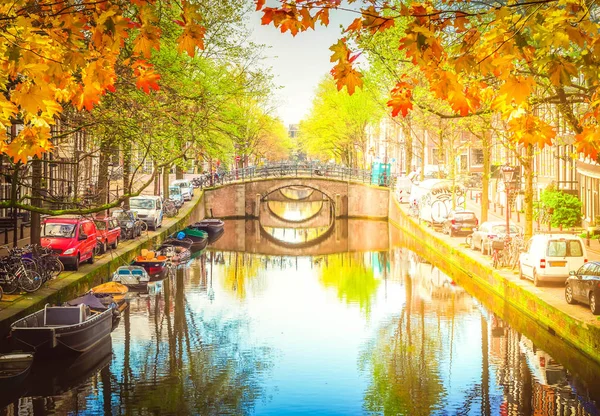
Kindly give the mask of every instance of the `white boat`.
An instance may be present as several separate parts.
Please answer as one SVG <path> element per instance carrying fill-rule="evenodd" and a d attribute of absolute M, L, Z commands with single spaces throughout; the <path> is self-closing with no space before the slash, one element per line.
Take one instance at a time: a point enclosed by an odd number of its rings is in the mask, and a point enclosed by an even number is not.
<path fill-rule="evenodd" d="M 141 266 L 129 265 L 131 266 L 122 266 L 117 269 L 113 275 L 112 280 L 113 282 L 117 282 L 126 286 L 131 290 L 138 291 L 142 291 L 147 290 L 148 284 L 150 280 L 150 277 L 147 271 Z"/>

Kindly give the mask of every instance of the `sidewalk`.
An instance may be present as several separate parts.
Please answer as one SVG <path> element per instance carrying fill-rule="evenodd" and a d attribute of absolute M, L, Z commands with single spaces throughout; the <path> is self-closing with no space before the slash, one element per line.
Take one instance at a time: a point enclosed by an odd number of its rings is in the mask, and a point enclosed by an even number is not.
<path fill-rule="evenodd" d="M 589 261 L 600 261 L 600 240 L 589 240 L 589 246 L 587 243 L 585 237 L 583 241 L 586 246 Z M 490 207 L 488 211 L 488 221 L 506 221 L 506 214 L 502 207 L 497 207 L 494 213 L 494 204 L 490 203 Z M 466 203 L 467 209 L 475 212 L 481 223 L 481 205 L 479 202 L 475 202 L 475 199 L 471 199 L 471 195 L 469 191 L 467 194 Z M 517 221 L 517 216 L 515 212 L 511 212 L 510 222 L 520 225 L 523 229 L 525 226 L 525 213 L 519 213 L 519 221 Z M 568 228 L 561 231 L 555 227 L 551 230 L 558 233 L 563 232 L 569 232 Z M 534 221 L 533 228 L 533 233 L 537 233 L 537 223 Z M 548 231 L 547 225 L 541 225 L 542 230 L 546 232 Z M 475 195 L 475 191 L 473 191 L 473 198 Z"/>

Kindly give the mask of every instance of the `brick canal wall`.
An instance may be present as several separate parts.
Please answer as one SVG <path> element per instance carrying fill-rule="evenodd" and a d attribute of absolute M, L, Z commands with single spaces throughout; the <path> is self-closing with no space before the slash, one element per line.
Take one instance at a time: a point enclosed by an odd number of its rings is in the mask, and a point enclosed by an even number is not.
<path fill-rule="evenodd" d="M 128 264 L 145 248 L 150 249 L 154 248 L 170 235 L 184 228 L 189 224 L 205 218 L 204 201 L 204 194 L 200 193 L 194 199 L 183 206 L 178 217 L 174 218 L 165 218 L 162 227 L 156 232 L 149 233 L 148 238 L 144 236 L 120 245 L 117 250 L 112 250 L 105 254 L 92 265 L 82 265 L 79 272 L 67 272 L 57 279 L 47 283 L 37 291 L 22 297 L 0 311 L 0 347 L 5 343 L 4 339 L 10 330 L 10 326 L 14 321 L 43 308 L 45 304 L 60 304 L 88 291 L 91 287 L 110 281 L 113 272 L 120 266 Z"/>
<path fill-rule="evenodd" d="M 391 232 L 390 237 L 392 246 L 405 246 L 436 265 L 491 310 L 511 323 L 517 322 L 515 329 L 519 330 L 518 325 L 527 326 L 521 332 L 526 333 L 540 348 L 544 349 L 567 367 L 573 366 L 580 367 L 581 358 L 574 358 L 572 347 L 576 348 L 594 361 L 594 365 L 579 370 L 600 375 L 600 349 L 600 327 L 587 324 L 576 319 L 544 301 L 537 296 L 504 277 L 490 265 L 481 263 L 471 257 L 468 252 L 451 245 L 441 237 L 441 234 L 419 223 L 403 211 L 396 200 L 392 197 L 390 201 L 389 223 L 400 232 Z M 527 323 L 519 323 L 525 316 Z"/>

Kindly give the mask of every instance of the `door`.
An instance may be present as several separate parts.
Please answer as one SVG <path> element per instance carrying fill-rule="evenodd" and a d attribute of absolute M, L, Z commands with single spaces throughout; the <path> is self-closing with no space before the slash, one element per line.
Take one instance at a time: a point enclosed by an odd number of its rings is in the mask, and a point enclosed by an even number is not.
<path fill-rule="evenodd" d="M 589 303 L 589 294 L 594 290 L 594 286 L 599 282 L 600 271 L 600 267 L 595 264 L 588 263 L 586 268 L 586 272 L 582 279 L 580 284 L 582 288 L 581 293 L 582 299 Z"/>
<path fill-rule="evenodd" d="M 570 284 L 572 285 L 573 294 L 576 299 L 580 301 L 587 297 L 584 295 L 585 291 L 584 285 L 583 283 L 585 279 L 586 274 L 588 273 L 588 269 L 590 268 L 591 264 L 584 264 L 576 273 L 573 279 L 570 280 Z"/>
<path fill-rule="evenodd" d="M 89 257 L 91 257 L 97 243 L 96 232 L 95 225 L 91 222 L 86 222 L 82 224 L 87 238 L 85 242 L 86 248 L 86 252 L 89 253 Z"/>
<path fill-rule="evenodd" d="M 533 239 L 530 239 L 527 243 L 524 251 L 521 255 L 521 270 L 524 275 L 533 277 L 533 263 L 532 259 L 535 257 L 533 251 L 535 248 L 533 243 Z"/>
<path fill-rule="evenodd" d="M 79 247 L 80 258 L 80 262 L 85 260 L 89 257 L 90 253 L 89 253 L 87 241 L 88 241 L 89 237 L 85 231 L 83 224 L 79 224 L 77 237 L 78 239 L 77 243 Z M 79 238 L 84 235 L 86 236 L 86 240 L 79 240 Z"/>

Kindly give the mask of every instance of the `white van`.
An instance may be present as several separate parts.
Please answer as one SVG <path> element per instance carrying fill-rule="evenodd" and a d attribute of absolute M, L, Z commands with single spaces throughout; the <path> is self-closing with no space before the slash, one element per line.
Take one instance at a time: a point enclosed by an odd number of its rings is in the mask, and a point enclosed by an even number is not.
<path fill-rule="evenodd" d="M 137 212 L 139 219 L 145 222 L 151 230 L 155 230 L 162 226 L 163 214 L 162 197 L 158 196 L 137 196 L 129 199 L 130 210 Z"/>
<path fill-rule="evenodd" d="M 526 244 L 525 251 L 521 253 L 519 258 L 520 272 L 520 277 L 533 280 L 535 286 L 539 286 L 541 282 L 559 282 L 564 283 L 567 279 L 571 270 L 577 271 L 583 264 L 587 262 L 587 254 L 585 246 L 581 238 L 575 235 L 554 233 L 556 234 L 542 234 L 534 235 Z"/>
<path fill-rule="evenodd" d="M 194 189 L 190 181 L 189 181 L 185 179 L 180 179 L 182 180 L 176 180 L 171 183 L 171 186 L 179 186 L 181 189 L 181 193 L 183 197 L 184 200 L 191 200 L 193 197 L 193 189 Z"/>
<path fill-rule="evenodd" d="M 410 194 L 409 203 L 417 205 L 419 212 L 419 219 L 440 227 L 450 211 L 455 207 L 461 207 L 464 203 L 464 188 L 458 184 L 453 184 L 451 180 L 435 179 L 427 179 L 417 184 L 413 184 Z"/>
<path fill-rule="evenodd" d="M 413 183 L 409 177 L 405 176 L 399 176 L 396 181 L 395 190 L 395 195 L 398 202 L 403 203 L 409 203 L 409 198 Z"/>

